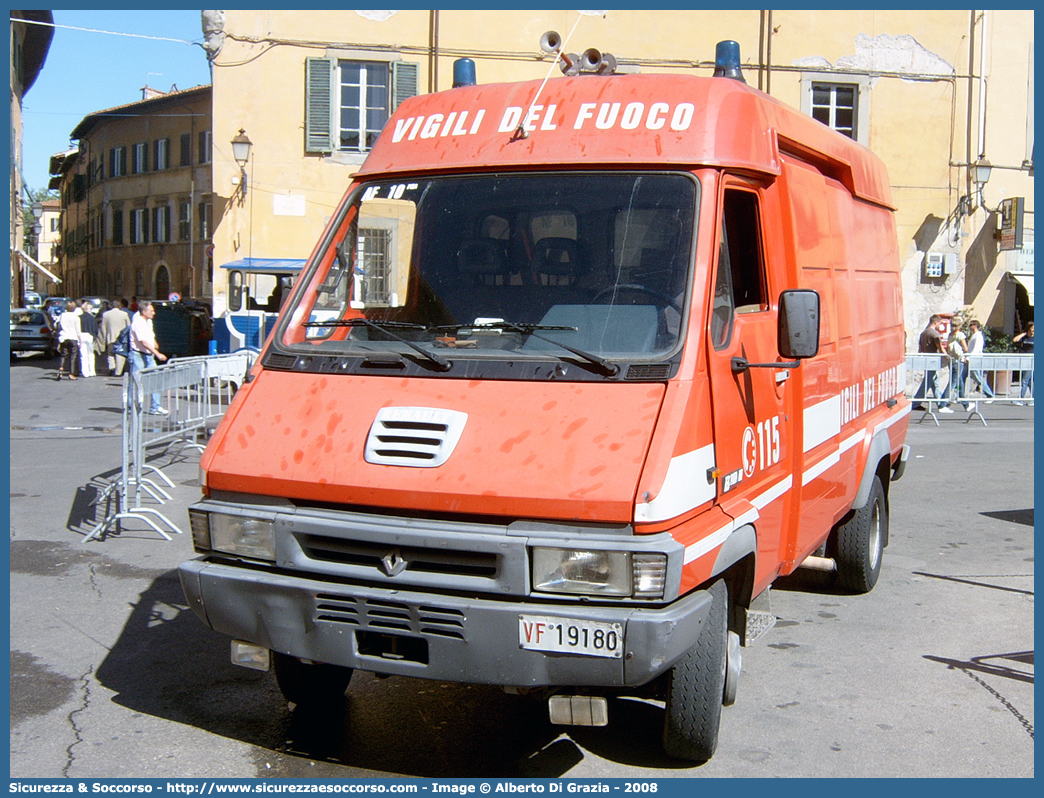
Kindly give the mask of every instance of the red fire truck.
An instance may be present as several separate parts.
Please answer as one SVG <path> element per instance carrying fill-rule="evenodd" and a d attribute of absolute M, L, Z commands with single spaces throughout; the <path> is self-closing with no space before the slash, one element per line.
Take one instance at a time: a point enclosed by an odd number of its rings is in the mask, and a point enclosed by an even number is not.
<path fill-rule="evenodd" d="M 888 539 L 888 488 L 905 464 L 904 332 L 898 251 L 888 179 L 881 161 L 857 143 L 745 84 L 734 66 L 719 76 L 583 74 L 518 84 L 468 85 L 408 100 L 392 116 L 307 262 L 250 379 L 240 390 L 201 459 L 202 499 L 189 510 L 197 557 L 179 569 L 189 603 L 205 624 L 231 637 L 234 662 L 274 672 L 288 701 L 306 703 L 342 695 L 354 670 L 501 686 L 513 692 L 545 691 L 553 723 L 605 725 L 612 694 L 662 699 L 665 751 L 698 762 L 714 754 L 722 706 L 734 701 L 742 646 L 773 619 L 763 606 L 772 581 L 808 563 L 835 569 L 840 586 L 857 593 L 874 588 Z"/>

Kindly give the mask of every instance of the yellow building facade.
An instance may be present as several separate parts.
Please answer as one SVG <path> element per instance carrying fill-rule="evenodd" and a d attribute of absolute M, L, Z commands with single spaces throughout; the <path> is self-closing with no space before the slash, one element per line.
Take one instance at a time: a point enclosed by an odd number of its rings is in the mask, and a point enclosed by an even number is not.
<path fill-rule="evenodd" d="M 71 296 L 135 297 L 164 300 L 174 292 L 184 298 L 206 298 L 211 268 L 209 247 L 212 227 L 211 174 L 211 86 L 203 86 L 180 91 L 156 92 L 137 102 L 93 113 L 82 120 L 71 133 L 79 148 L 51 158 L 52 187 L 61 190 L 63 211 L 62 266 L 65 282 L 61 289 Z"/>
<path fill-rule="evenodd" d="M 278 11 L 203 12 L 206 46 L 213 68 L 214 282 L 210 285 L 217 313 L 226 306 L 226 265 L 306 260 L 383 121 L 403 96 L 451 88 L 455 59 L 473 59 L 479 83 L 558 78 L 562 74 L 540 45 L 542 35 L 553 29 L 565 40 L 564 52 L 582 53 L 590 47 L 614 55 L 620 72 L 668 72 L 710 76 L 717 41 L 731 38 L 740 44 L 745 81 L 859 140 L 884 159 L 890 171 L 903 266 L 908 331 L 916 336 L 930 313 L 968 311 L 990 326 L 1016 331 L 1032 316 L 1033 11 L 1025 11 L 563 11 Z M 1003 200 L 1023 197 L 1024 251 L 1002 251 L 996 236 Z M 253 146 L 242 167 L 233 157 L 231 141 L 242 130 Z M 987 160 L 993 167 L 987 184 L 975 184 L 972 165 Z"/>

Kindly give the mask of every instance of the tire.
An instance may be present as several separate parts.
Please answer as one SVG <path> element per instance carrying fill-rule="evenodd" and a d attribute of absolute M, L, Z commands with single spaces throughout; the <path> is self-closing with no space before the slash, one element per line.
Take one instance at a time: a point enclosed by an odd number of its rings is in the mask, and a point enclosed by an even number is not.
<path fill-rule="evenodd" d="M 301 706 L 317 706 L 339 700 L 347 688 L 353 673 L 352 668 L 321 663 L 308 663 L 291 656 L 277 652 L 272 652 L 273 668 L 280 691 L 288 701 Z"/>
<path fill-rule="evenodd" d="M 669 672 L 662 745 L 667 755 L 676 758 L 705 763 L 713 756 L 717 743 L 725 689 L 728 641 L 728 591 L 724 581 L 718 580 L 709 590 L 712 600 L 709 614 L 701 628 L 696 643 Z"/>
<path fill-rule="evenodd" d="M 843 589 L 859 594 L 870 592 L 877 583 L 880 574 L 884 546 L 888 533 L 888 511 L 885 493 L 879 476 L 875 476 L 867 503 L 838 526 L 836 537 L 837 581 Z"/>

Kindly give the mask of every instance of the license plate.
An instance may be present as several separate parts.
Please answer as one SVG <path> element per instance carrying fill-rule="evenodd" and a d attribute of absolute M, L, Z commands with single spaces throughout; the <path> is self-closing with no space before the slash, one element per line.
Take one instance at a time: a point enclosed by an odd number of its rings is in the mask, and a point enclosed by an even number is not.
<path fill-rule="evenodd" d="M 33 334 L 31 331 L 21 330 L 12 330 L 10 334 L 12 338 L 13 337 L 27 337 Z"/>
<path fill-rule="evenodd" d="M 623 624 L 557 617 L 526 615 L 519 615 L 519 644 L 521 648 L 540 651 L 612 658 L 621 658 L 624 644 Z"/>

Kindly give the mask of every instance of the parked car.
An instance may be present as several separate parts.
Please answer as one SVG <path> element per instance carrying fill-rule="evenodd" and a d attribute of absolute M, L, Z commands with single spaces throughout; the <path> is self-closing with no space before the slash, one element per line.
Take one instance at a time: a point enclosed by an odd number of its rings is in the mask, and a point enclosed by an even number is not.
<path fill-rule="evenodd" d="M 10 346 L 11 356 L 13 360 L 18 352 L 43 352 L 48 359 L 54 358 L 57 353 L 56 335 L 50 319 L 43 310 L 32 308 L 10 309 Z"/>
<path fill-rule="evenodd" d="M 111 301 L 107 298 L 95 296 L 82 296 L 77 301 L 80 306 L 85 302 L 90 302 L 92 309 L 92 314 L 98 317 L 111 307 Z"/>
<path fill-rule="evenodd" d="M 45 297 L 39 293 L 34 291 L 26 291 L 24 294 L 24 307 L 32 309 L 37 309 L 41 308 Z"/>
<path fill-rule="evenodd" d="M 68 297 L 50 296 L 45 300 L 42 309 L 47 315 L 51 322 L 54 322 L 61 313 L 65 310 L 67 302 L 71 299 Z"/>

